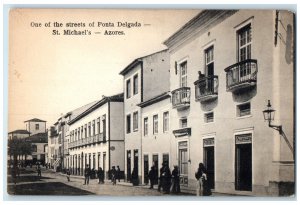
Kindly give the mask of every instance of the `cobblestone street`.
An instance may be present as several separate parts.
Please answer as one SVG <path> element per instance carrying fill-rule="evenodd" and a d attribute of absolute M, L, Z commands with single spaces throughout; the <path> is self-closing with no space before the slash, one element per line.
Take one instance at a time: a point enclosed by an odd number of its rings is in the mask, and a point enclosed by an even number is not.
<path fill-rule="evenodd" d="M 21 170 L 20 177 L 17 178 L 17 182 L 18 183 L 14 184 L 11 175 L 8 175 L 8 193 L 11 195 L 90 195 L 113 196 L 173 196 L 171 195 L 167 195 L 159 192 L 155 189 L 149 189 L 148 186 L 135 186 L 135 187 L 128 183 L 121 182 L 116 185 L 112 185 L 110 181 L 105 181 L 105 184 L 98 184 L 98 179 L 91 179 L 89 185 L 83 185 L 83 178 L 78 177 L 71 175 L 71 179 L 68 183 L 66 176 L 59 173 L 56 173 L 51 170 L 42 169 L 42 178 L 38 177 L 34 167 L 32 168 L 26 168 L 26 170 Z M 188 195 L 193 196 L 189 194 L 183 193 L 179 195 Z"/>

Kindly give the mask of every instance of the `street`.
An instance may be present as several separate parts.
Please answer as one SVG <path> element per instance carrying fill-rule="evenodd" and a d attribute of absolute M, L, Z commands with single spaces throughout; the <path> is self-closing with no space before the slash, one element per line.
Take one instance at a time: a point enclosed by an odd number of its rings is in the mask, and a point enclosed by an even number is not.
<path fill-rule="evenodd" d="M 138 186 L 135 187 L 128 183 L 121 182 L 116 185 L 112 185 L 110 181 L 105 181 L 105 184 L 98 184 L 98 179 L 91 179 L 89 185 L 83 185 L 83 178 L 71 176 L 70 183 L 65 176 L 50 170 L 42 169 L 42 177 L 38 177 L 35 167 L 20 170 L 20 175 L 17 179 L 17 183 L 15 185 L 11 176 L 12 175 L 8 175 L 8 194 L 13 195 L 91 195 L 114 196 L 170 196 L 159 192 L 155 189 L 150 189 L 144 185 L 144 187 Z M 186 194 L 180 194 L 183 195 L 188 195 Z"/>

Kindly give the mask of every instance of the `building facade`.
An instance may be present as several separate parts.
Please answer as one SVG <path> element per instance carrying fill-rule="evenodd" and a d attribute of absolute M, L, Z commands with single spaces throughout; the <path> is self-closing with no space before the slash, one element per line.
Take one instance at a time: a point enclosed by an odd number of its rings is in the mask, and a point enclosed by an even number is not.
<path fill-rule="evenodd" d="M 104 170 L 106 179 L 109 177 L 108 173 L 112 166 L 119 166 L 122 172 L 124 169 L 124 138 L 123 131 L 124 133 L 123 120 L 123 94 L 113 95 L 108 97 L 104 96 L 100 101 L 98 101 L 92 106 L 76 117 L 68 122 L 69 126 L 69 137 L 70 141 L 68 147 L 69 151 L 69 155 L 67 159 L 67 166 L 71 171 L 72 174 L 78 175 L 82 175 L 87 164 L 92 169 L 96 170 L 100 167 Z"/>
<path fill-rule="evenodd" d="M 25 124 L 26 129 L 29 133 L 30 131 L 30 135 L 34 135 L 40 133 L 44 133 L 48 132 L 46 130 L 46 121 L 38 119 L 39 118 L 35 118 L 28 120 L 24 122 Z"/>
<path fill-rule="evenodd" d="M 131 175 L 134 168 L 138 174 L 139 182 L 140 184 L 142 181 L 143 170 L 142 166 L 143 162 L 142 151 L 142 128 L 141 108 L 137 105 L 169 90 L 169 56 L 167 50 L 163 50 L 150 55 L 138 58 L 133 61 L 119 73 L 124 76 L 123 84 L 124 86 L 124 117 L 123 124 L 124 122 L 125 150 L 125 177 L 127 181 L 131 181 Z"/>
<path fill-rule="evenodd" d="M 171 98 L 169 92 L 165 92 L 153 98 L 143 102 L 138 105 L 141 107 L 142 131 L 142 137 L 141 137 L 143 165 L 142 168 L 142 184 L 146 184 L 150 183 L 148 177 L 149 171 L 153 165 L 156 171 L 156 175 L 159 176 L 159 171 L 162 166 L 162 163 L 166 163 L 170 168 L 176 164 L 170 164 L 171 150 L 171 140 L 172 134 L 170 128 L 170 122 Z"/>
<path fill-rule="evenodd" d="M 287 11 L 231 10 L 204 10 L 164 42 L 170 53 L 170 90 L 172 94 L 171 129 L 173 133 L 172 145 L 175 149 L 171 156 L 172 163 L 180 165 L 181 185 L 195 189 L 196 185 L 195 173 L 200 162 L 204 163 L 207 168 L 210 187 L 217 192 L 252 195 L 279 195 L 287 193 L 291 194 L 294 190 L 294 162 L 292 153 L 287 144 L 278 131 L 270 128 L 264 120 L 262 112 L 266 107 L 267 101 L 271 100 L 272 104 L 276 110 L 276 123 L 281 125 L 289 141 L 292 142 L 294 137 L 293 98 L 293 74 L 294 70 L 293 55 L 293 15 Z"/>

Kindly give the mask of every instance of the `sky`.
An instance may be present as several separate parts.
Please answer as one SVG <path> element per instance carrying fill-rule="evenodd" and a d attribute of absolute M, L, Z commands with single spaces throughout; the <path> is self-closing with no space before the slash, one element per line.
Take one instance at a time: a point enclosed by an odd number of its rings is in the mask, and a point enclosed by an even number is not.
<path fill-rule="evenodd" d="M 118 73 L 136 58 L 167 48 L 162 43 L 183 25 L 200 12 L 200 10 L 142 10 L 74 9 L 15 9 L 10 11 L 9 18 L 9 50 L 8 83 L 8 131 L 19 129 L 25 129 L 24 121 L 33 118 L 38 118 L 47 121 L 47 127 L 51 126 L 61 115 L 96 100 L 100 100 L 104 94 L 108 96 L 123 92 L 123 77 Z M 91 35 L 63 35 L 65 29 L 80 31 L 91 32 Z M 104 35 L 106 31 L 120 31 L 125 35 Z M 139 24 L 139 27 L 127 28 L 125 22 Z M 63 27 L 54 27 L 54 22 L 61 23 Z M 53 30 L 57 30 L 61 35 L 53 35 Z M 122 22 L 125 27 L 118 27 L 118 22 Z M 66 26 L 72 24 L 73 28 Z"/>

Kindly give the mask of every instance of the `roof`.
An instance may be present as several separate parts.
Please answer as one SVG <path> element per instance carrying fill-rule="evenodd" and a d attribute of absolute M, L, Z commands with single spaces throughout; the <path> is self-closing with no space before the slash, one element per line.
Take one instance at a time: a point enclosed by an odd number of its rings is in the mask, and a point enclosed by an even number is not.
<path fill-rule="evenodd" d="M 46 121 L 38 119 L 39 118 L 35 118 L 31 119 L 23 122 L 31 122 L 29 121 L 38 122 L 46 122 Z"/>
<path fill-rule="evenodd" d="M 70 125 L 74 123 L 82 118 L 92 112 L 96 109 L 100 107 L 106 103 L 109 102 L 123 102 L 124 100 L 124 94 L 122 93 L 111 96 L 103 96 L 103 98 L 95 103 L 86 110 L 74 118 L 69 121 L 68 124 Z"/>
<path fill-rule="evenodd" d="M 184 25 L 177 31 L 166 40 L 162 43 L 169 47 L 173 45 L 182 40 L 188 39 L 189 38 L 195 34 L 200 32 L 204 32 L 206 31 L 217 24 L 223 21 L 228 17 L 232 15 L 238 11 L 239 10 L 203 10 L 193 18 Z"/>
<path fill-rule="evenodd" d="M 124 76 L 125 75 L 137 65 L 142 62 L 143 58 L 145 58 L 156 54 L 159 53 L 167 51 L 169 49 L 163 49 L 165 50 L 161 50 L 151 54 L 147 55 L 137 58 L 134 60 L 122 70 L 119 74 Z"/>
<path fill-rule="evenodd" d="M 43 133 L 40 133 L 27 137 L 26 140 L 27 141 L 34 143 L 47 143 L 48 141 L 48 139 L 47 132 Z"/>
<path fill-rule="evenodd" d="M 163 100 L 172 97 L 169 94 L 169 92 L 165 92 L 152 98 L 137 105 L 140 106 L 142 108 L 146 107 L 150 105 L 154 104 Z"/>
<path fill-rule="evenodd" d="M 15 130 L 11 132 L 7 133 L 10 134 L 30 134 L 30 132 L 26 130 L 18 129 L 20 130 Z"/>

